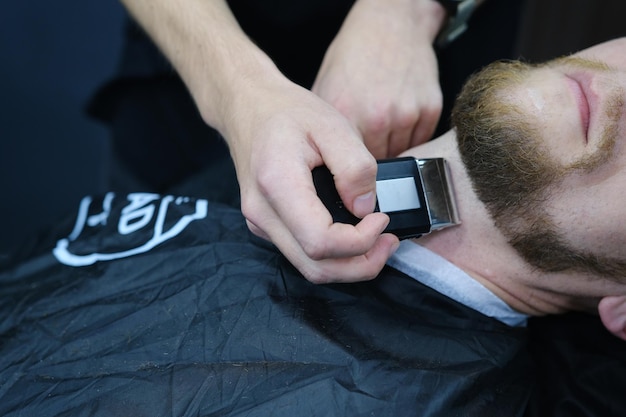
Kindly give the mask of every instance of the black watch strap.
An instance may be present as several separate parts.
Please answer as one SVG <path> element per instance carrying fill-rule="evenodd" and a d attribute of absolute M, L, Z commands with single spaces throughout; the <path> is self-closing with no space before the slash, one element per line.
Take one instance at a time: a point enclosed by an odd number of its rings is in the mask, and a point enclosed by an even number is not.
<path fill-rule="evenodd" d="M 476 9 L 484 0 L 436 0 L 446 9 L 448 16 L 448 20 L 445 26 L 439 34 L 436 40 L 437 46 L 444 47 L 453 41 L 466 30 L 468 21 Z"/>

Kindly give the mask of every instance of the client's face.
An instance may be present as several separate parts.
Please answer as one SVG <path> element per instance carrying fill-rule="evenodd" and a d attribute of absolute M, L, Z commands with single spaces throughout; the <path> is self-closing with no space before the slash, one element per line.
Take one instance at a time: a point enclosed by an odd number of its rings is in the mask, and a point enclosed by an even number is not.
<path fill-rule="evenodd" d="M 585 53 L 535 66 L 517 63 L 500 63 L 489 67 L 470 80 L 459 97 L 453 114 L 461 155 L 478 196 L 485 204 L 497 225 L 520 254 L 533 266 L 545 271 L 576 271 L 626 281 L 626 60 L 614 59 L 615 48 L 601 45 L 592 49 L 594 60 L 584 59 Z"/>

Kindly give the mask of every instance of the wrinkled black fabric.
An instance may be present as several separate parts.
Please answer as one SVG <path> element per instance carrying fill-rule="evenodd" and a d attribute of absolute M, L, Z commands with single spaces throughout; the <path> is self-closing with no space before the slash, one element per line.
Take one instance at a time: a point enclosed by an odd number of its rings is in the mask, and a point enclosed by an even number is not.
<path fill-rule="evenodd" d="M 508 327 L 461 305 L 389 267 L 374 281 L 355 284 L 314 285 L 306 281 L 272 246 L 249 235 L 240 212 L 210 203 L 205 218 L 192 221 L 180 234 L 145 253 L 79 267 L 62 265 L 51 252 L 53 246 L 72 231 L 72 222 L 61 224 L 39 245 L 28 248 L 0 271 L 0 416 L 492 416 L 522 416 L 531 388 L 531 368 L 525 351 L 527 330 Z M 69 245 L 73 253 L 114 252 L 149 239 L 154 231 L 150 223 L 128 235 L 119 234 L 120 218 L 112 213 L 99 228 L 86 229 Z M 172 203 L 163 230 L 167 230 L 189 207 Z M 128 201 L 116 195 L 111 212 L 119 212 Z"/>
<path fill-rule="evenodd" d="M 572 313 L 562 316 L 554 316 L 531 320 L 529 324 L 530 339 L 529 348 L 537 374 L 536 382 L 527 413 L 527 417 L 626 417 L 626 347 L 625 343 L 607 331 L 598 318 L 586 314 Z"/>

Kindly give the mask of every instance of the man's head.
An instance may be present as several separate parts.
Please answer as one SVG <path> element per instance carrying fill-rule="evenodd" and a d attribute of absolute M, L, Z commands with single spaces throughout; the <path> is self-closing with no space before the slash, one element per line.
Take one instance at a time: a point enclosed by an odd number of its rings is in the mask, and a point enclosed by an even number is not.
<path fill-rule="evenodd" d="M 621 190 L 626 188 L 626 156 L 624 119 L 626 92 L 626 68 L 611 68 L 601 61 L 572 56 L 555 60 L 541 65 L 531 65 L 518 62 L 502 62 L 491 65 L 470 79 L 458 99 L 453 114 L 460 153 L 477 195 L 487 208 L 497 226 L 522 257 L 532 266 L 546 272 L 575 271 L 626 282 L 626 209 L 624 204 L 615 204 L 617 199 L 626 204 L 626 194 L 621 196 Z"/>
<path fill-rule="evenodd" d="M 596 305 L 606 328 L 626 341 L 626 38 L 601 44 L 574 55 L 539 65 L 530 65 L 518 62 L 502 62 L 493 64 L 471 78 L 458 98 L 453 116 L 459 152 L 475 193 L 488 212 L 495 225 L 537 279 L 527 285 L 526 302 L 540 299 L 539 294 L 555 299 L 561 296 L 572 297 L 588 307 Z M 496 284 L 506 295 L 508 282 Z M 519 290 L 512 293 L 521 300 Z"/>

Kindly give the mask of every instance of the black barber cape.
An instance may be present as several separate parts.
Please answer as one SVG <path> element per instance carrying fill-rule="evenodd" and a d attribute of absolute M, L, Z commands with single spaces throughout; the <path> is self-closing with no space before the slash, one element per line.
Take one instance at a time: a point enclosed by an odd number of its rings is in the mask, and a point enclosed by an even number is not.
<path fill-rule="evenodd" d="M 250 235 L 239 211 L 202 200 L 148 194 L 110 195 L 82 201 L 77 215 L 3 265 L 0 274 L 0 414 L 4 416 L 392 416 L 522 416 L 530 395 L 529 366 L 525 350 L 526 329 L 508 327 L 444 296 L 389 267 L 375 280 L 358 284 L 316 285 L 307 282 L 271 245 Z"/>

